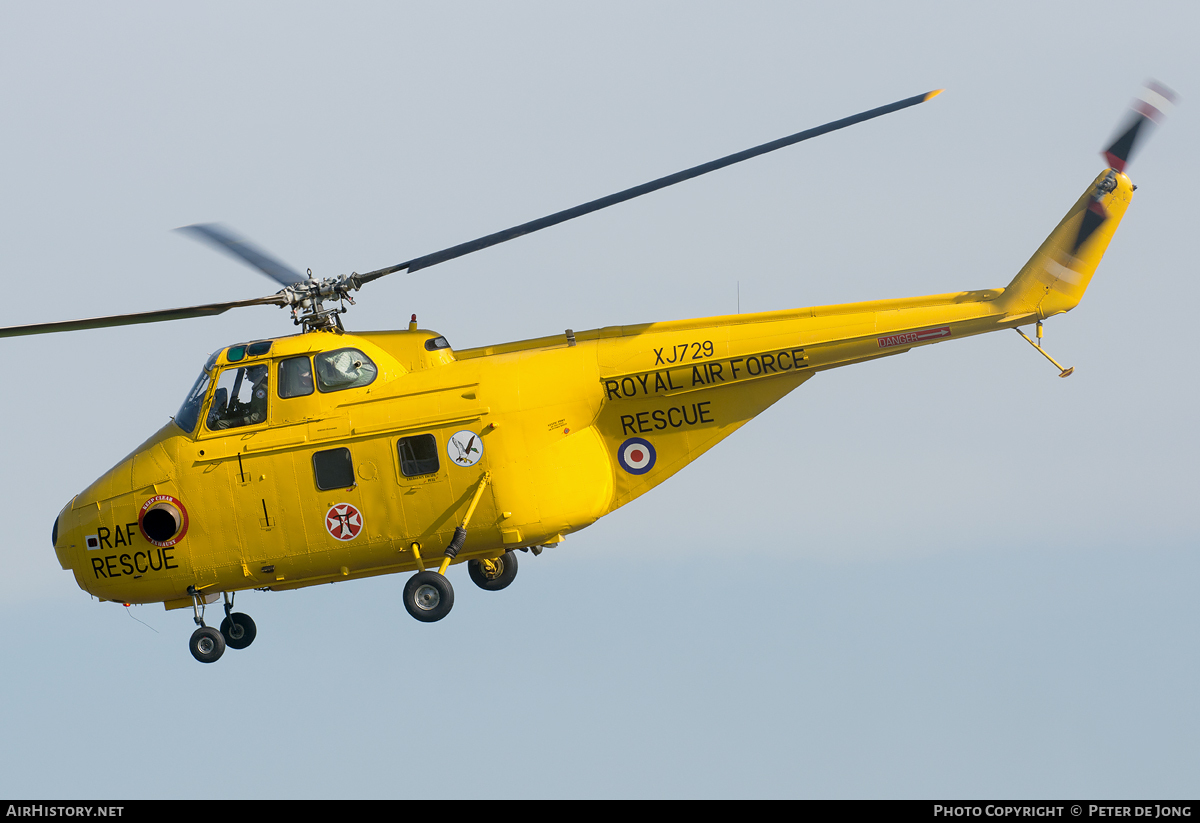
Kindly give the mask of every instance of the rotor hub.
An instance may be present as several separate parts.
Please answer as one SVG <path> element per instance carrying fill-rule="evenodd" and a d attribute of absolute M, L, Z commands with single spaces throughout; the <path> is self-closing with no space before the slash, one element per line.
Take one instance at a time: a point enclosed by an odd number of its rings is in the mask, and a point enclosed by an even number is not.
<path fill-rule="evenodd" d="M 291 309 L 293 322 L 303 327 L 304 331 L 339 330 L 343 329 L 339 316 L 347 310 L 347 303 L 355 305 L 351 293 L 361 287 L 356 273 L 317 280 L 311 276 L 311 268 L 308 279 L 285 287 L 278 294 L 283 297 L 285 305 Z M 325 301 L 337 301 L 338 306 L 326 308 Z"/>

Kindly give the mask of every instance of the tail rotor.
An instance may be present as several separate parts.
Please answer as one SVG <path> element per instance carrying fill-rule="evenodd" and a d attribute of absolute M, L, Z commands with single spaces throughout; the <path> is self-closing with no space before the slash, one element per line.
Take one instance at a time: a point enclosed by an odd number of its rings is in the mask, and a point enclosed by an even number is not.
<path fill-rule="evenodd" d="M 1109 166 L 1119 172 L 1124 172 L 1137 146 L 1152 129 L 1153 125 L 1161 122 L 1173 107 L 1177 98 L 1172 90 L 1152 80 L 1146 83 L 1139 97 L 1133 104 L 1131 113 L 1116 139 L 1103 153 Z"/>
<path fill-rule="evenodd" d="M 1110 168 L 1109 173 L 1092 194 L 1091 201 L 1084 212 L 1072 251 L 1076 254 L 1081 246 L 1110 216 L 1103 202 L 1104 197 L 1116 187 L 1116 174 L 1125 172 L 1135 150 L 1157 123 L 1161 122 L 1174 106 L 1176 94 L 1168 88 L 1152 80 L 1146 83 L 1139 96 L 1131 107 L 1130 115 L 1122 126 L 1115 140 L 1102 154 Z"/>

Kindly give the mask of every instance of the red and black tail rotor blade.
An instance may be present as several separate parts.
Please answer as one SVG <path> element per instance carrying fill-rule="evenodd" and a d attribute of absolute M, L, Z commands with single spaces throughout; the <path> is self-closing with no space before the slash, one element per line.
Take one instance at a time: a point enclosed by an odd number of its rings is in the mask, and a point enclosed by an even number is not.
<path fill-rule="evenodd" d="M 1102 191 L 1097 191 L 1083 214 L 1083 218 L 1071 253 L 1076 253 L 1082 245 L 1104 222 L 1109 217 L 1101 199 L 1106 192 Z"/>
<path fill-rule="evenodd" d="M 1134 150 L 1149 132 L 1153 125 L 1161 121 L 1173 105 L 1176 97 L 1170 89 L 1153 81 L 1148 81 L 1132 107 L 1132 112 L 1116 139 L 1102 154 L 1113 171 L 1123 173 L 1131 160 Z M 1103 202 L 1103 197 L 1112 190 L 1116 181 L 1111 170 L 1103 182 L 1098 186 L 1083 214 L 1073 251 L 1077 251 L 1083 244 L 1109 217 Z"/>
<path fill-rule="evenodd" d="M 1150 130 L 1153 125 L 1161 121 L 1173 106 L 1176 99 L 1175 93 L 1166 87 L 1154 81 L 1148 81 L 1134 105 L 1129 119 L 1118 137 L 1103 154 L 1109 166 L 1119 172 L 1124 172 L 1138 144 Z"/>

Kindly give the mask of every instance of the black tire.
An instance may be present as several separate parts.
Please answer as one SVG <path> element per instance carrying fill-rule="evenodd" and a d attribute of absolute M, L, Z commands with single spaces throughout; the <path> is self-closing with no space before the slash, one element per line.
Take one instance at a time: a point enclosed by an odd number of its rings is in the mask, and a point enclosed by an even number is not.
<path fill-rule="evenodd" d="M 490 561 L 498 568 L 494 571 L 488 571 L 483 562 L 476 560 L 468 560 L 468 572 L 471 579 L 479 588 L 489 591 L 496 591 L 504 589 L 514 581 L 518 568 L 517 557 L 510 551 L 499 557 Z"/>
<path fill-rule="evenodd" d="M 226 646 L 225 638 L 220 631 L 211 627 L 200 627 L 192 635 L 189 642 L 189 649 L 196 660 L 203 663 L 212 663 L 217 661 L 224 653 Z"/>
<path fill-rule="evenodd" d="M 449 613 L 453 605 L 454 595 L 452 586 L 444 576 L 435 572 L 425 571 L 413 575 L 406 584 L 404 590 L 404 605 L 412 617 L 423 622 L 434 622 L 442 619 Z"/>
<path fill-rule="evenodd" d="M 227 647 L 234 649 L 244 649 L 251 645 L 256 636 L 256 624 L 247 614 L 235 612 L 225 617 L 220 626 L 220 631 L 224 638 Z"/>

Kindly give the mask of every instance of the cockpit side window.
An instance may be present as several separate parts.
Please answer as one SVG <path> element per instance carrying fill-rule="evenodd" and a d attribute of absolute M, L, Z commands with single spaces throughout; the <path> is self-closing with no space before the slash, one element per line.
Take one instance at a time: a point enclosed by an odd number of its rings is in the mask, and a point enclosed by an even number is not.
<path fill-rule="evenodd" d="M 307 355 L 283 360 L 279 362 L 278 387 L 279 398 L 290 398 L 310 395 L 314 392 L 314 387 L 311 364 Z"/>
<path fill-rule="evenodd" d="M 207 392 L 210 381 L 209 371 L 202 371 L 173 420 L 181 429 L 190 434 L 195 431 L 203 401 Z"/>
<path fill-rule="evenodd" d="M 267 417 L 269 366 L 265 363 L 225 369 L 221 372 L 207 418 L 207 429 L 214 431 L 264 423 Z"/>
<path fill-rule="evenodd" d="M 361 351 L 351 348 L 347 348 L 318 354 L 314 358 L 318 388 L 324 393 L 365 386 L 374 381 L 378 371 L 374 363 Z"/>

